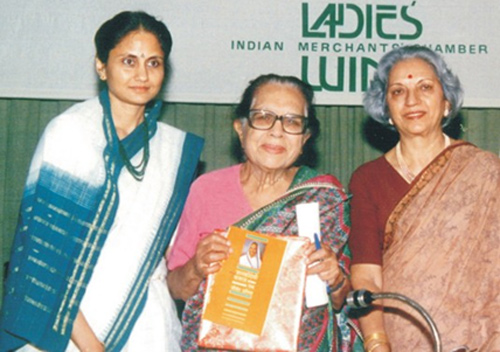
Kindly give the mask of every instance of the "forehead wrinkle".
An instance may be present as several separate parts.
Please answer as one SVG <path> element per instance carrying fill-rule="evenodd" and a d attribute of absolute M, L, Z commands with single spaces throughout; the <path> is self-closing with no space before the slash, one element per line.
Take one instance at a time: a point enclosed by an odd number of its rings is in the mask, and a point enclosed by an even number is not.
<path fill-rule="evenodd" d="M 261 85 L 255 90 L 253 94 L 252 99 L 250 106 L 250 109 L 253 109 L 257 98 L 256 97 L 261 89 L 261 88 L 266 86 L 268 85 L 285 86 L 290 87 L 294 89 L 299 92 L 301 96 L 304 101 L 304 107 L 303 116 L 307 118 L 308 116 L 308 108 L 309 108 L 307 100 L 304 96 L 301 90 L 295 85 L 291 83 L 287 82 L 283 83 L 274 81 L 270 81 Z M 287 115 L 288 113 L 293 114 L 295 113 L 288 112 L 287 111 Z M 272 111 L 270 112 L 272 112 L 276 114 L 276 112 Z M 260 108 L 265 110 L 267 110 L 264 108 Z"/>

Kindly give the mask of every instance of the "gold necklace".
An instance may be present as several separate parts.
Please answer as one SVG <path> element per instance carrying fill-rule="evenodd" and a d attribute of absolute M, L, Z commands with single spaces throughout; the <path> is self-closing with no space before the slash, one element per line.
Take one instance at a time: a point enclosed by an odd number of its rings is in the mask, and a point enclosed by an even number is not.
<path fill-rule="evenodd" d="M 403 157 L 401 151 L 401 145 L 399 140 L 396 146 L 396 158 L 403 177 L 408 183 L 410 183 L 415 179 L 416 175 L 410 170 Z M 442 150 L 443 150 L 450 146 L 451 142 L 450 138 L 445 134 L 443 132 L 443 136 L 445 140 L 445 142 L 444 146 Z"/>

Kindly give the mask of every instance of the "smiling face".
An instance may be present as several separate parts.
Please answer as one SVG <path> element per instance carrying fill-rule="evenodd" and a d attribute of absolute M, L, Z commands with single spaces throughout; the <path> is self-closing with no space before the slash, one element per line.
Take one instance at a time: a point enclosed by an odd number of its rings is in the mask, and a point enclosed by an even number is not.
<path fill-rule="evenodd" d="M 291 167 L 300 155 L 303 146 L 309 137 L 309 134 L 296 135 L 286 134 L 283 129 L 281 121 L 276 121 L 273 127 L 269 130 L 257 130 L 250 127 L 247 122 L 243 124 L 241 119 L 234 121 L 234 127 L 239 137 L 246 156 L 248 161 L 261 169 L 270 171 L 277 170 L 283 170 Z M 261 109 L 271 111 L 278 115 L 288 114 L 307 115 L 307 109 L 306 101 L 299 89 L 291 85 L 270 82 L 263 85 L 257 89 L 250 109 Z"/>
<path fill-rule="evenodd" d="M 394 65 L 389 75 L 387 94 L 387 103 L 392 121 L 399 132 L 402 136 L 417 135 L 423 135 L 423 136 L 442 131 L 441 122 L 443 118 L 450 109 L 450 104 L 446 101 L 441 84 L 431 65 L 422 59 L 416 58 L 401 61 Z"/>
<path fill-rule="evenodd" d="M 116 104 L 129 105 L 143 107 L 157 95 L 161 88 L 164 77 L 164 54 L 160 44 L 155 35 L 149 32 L 141 30 L 135 30 L 126 35 L 110 52 L 107 63 L 103 63 L 98 59 L 96 59 L 96 69 L 101 79 L 106 81 L 108 86 L 111 104 Z"/>

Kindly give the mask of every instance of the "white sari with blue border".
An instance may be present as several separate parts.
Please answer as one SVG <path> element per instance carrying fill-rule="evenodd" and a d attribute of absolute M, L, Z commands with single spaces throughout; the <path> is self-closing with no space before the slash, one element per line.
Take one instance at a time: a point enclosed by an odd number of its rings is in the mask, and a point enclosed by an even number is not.
<path fill-rule="evenodd" d="M 166 283 L 166 268 L 162 257 L 175 229 L 197 165 L 203 142 L 200 138 L 156 121 L 162 103 L 157 103 L 149 109 L 145 117 L 150 146 L 150 158 L 143 181 L 136 181 L 124 166 L 118 151 L 118 139 L 110 116 L 107 90 L 100 97 L 76 105 L 50 122 L 39 143 L 32 162 L 23 198 L 20 219 L 13 248 L 1 317 L 0 350 L 20 348 L 25 345 L 52 351 L 71 350 L 75 348 L 69 340 L 74 320 L 80 308 L 99 340 L 104 342 L 107 351 L 162 350 L 177 350 L 180 328 L 173 302 L 169 295 Z M 140 126 L 122 141 L 133 165 L 138 165 L 143 156 L 143 144 L 146 130 Z"/>

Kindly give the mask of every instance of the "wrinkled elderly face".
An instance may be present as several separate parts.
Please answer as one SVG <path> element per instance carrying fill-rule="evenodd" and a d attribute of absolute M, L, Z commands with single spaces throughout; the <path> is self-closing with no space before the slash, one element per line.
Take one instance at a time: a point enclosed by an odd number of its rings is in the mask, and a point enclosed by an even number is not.
<path fill-rule="evenodd" d="M 389 74 L 387 93 L 387 102 L 390 116 L 399 133 L 405 136 L 426 135 L 430 133 L 441 133 L 441 122 L 444 116 L 449 112 L 450 106 L 449 102 L 445 99 L 442 86 L 432 66 L 423 59 L 415 58 L 401 61 L 394 65 Z"/>
<path fill-rule="evenodd" d="M 239 137 L 246 156 L 248 161 L 258 167 L 265 170 L 280 170 L 290 168 L 301 154 L 303 146 L 309 137 L 309 134 L 293 135 L 284 132 L 281 121 L 277 121 L 271 129 L 267 130 L 257 130 L 250 127 L 246 121 L 244 124 L 239 120 L 234 121 L 234 127 Z M 251 109 L 261 109 L 271 111 L 278 115 L 288 114 L 307 115 L 307 104 L 305 99 L 299 89 L 291 85 L 271 82 L 260 86 L 255 93 Z"/>

